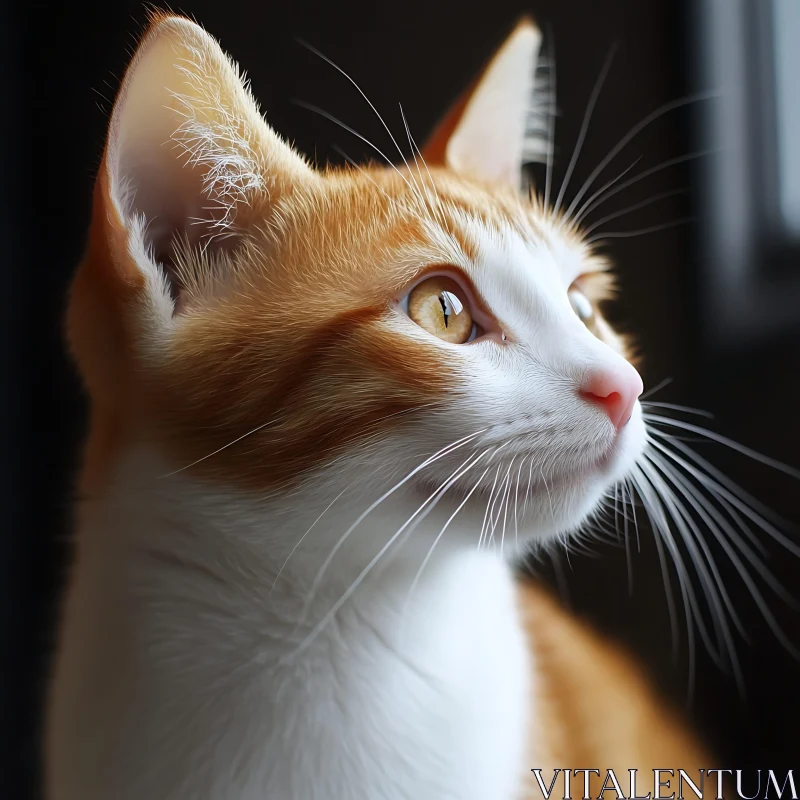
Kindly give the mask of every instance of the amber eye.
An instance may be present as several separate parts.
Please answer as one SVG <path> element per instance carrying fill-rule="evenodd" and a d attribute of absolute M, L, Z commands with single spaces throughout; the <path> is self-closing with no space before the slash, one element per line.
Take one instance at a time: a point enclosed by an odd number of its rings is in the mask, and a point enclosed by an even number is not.
<path fill-rule="evenodd" d="M 475 327 L 465 293 L 455 281 L 445 276 L 434 276 L 419 283 L 410 293 L 408 299 L 408 314 L 411 319 L 426 331 L 449 343 L 461 344 L 469 341 L 473 334 Z"/>
<path fill-rule="evenodd" d="M 594 309 L 591 302 L 582 291 L 573 284 L 568 291 L 568 299 L 574 311 L 581 321 L 589 328 L 593 327 L 595 319 Z"/>

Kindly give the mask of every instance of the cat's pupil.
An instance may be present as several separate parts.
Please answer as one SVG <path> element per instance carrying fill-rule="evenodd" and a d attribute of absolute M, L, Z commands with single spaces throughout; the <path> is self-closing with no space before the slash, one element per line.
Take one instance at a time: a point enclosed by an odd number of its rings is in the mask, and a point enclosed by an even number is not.
<path fill-rule="evenodd" d="M 445 328 L 449 327 L 449 321 L 450 317 L 459 315 L 463 309 L 463 304 L 457 295 L 449 291 L 442 291 L 438 297 L 439 301 L 442 308 L 443 318 Z"/>

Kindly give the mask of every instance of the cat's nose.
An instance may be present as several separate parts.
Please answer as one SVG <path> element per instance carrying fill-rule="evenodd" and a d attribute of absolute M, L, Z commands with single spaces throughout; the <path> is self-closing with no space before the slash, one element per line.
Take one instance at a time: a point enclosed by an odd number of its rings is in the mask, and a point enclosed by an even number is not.
<path fill-rule="evenodd" d="M 587 400 L 599 406 L 606 411 L 612 423 L 620 431 L 630 419 L 637 399 L 643 391 L 642 379 L 636 369 L 627 362 L 621 361 L 618 365 L 592 370 L 587 376 L 580 390 L 580 394 Z"/>

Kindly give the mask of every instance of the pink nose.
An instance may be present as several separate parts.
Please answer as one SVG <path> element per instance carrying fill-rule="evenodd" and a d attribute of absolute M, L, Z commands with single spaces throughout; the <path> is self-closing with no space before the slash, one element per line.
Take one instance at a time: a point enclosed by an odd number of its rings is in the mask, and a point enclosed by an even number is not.
<path fill-rule="evenodd" d="M 619 430 L 629 421 L 636 401 L 643 389 L 643 384 L 640 376 L 636 369 L 625 361 L 617 366 L 596 369 L 590 372 L 580 390 L 580 394 L 589 401 L 599 406 L 605 410 L 614 426 Z"/>

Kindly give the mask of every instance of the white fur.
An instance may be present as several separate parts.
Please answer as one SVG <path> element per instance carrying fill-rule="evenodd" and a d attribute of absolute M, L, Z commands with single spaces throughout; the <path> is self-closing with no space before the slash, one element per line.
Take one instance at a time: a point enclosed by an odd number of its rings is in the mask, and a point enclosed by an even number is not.
<path fill-rule="evenodd" d="M 647 438 L 638 401 L 630 421 L 619 435 L 603 409 L 586 401 L 577 391 L 591 370 L 634 370 L 614 349 L 587 330 L 570 307 L 566 291 L 585 266 L 583 250 L 552 232 L 544 240 L 526 241 L 510 227 L 498 232 L 465 215 L 461 225 L 470 239 L 478 244 L 478 256 L 472 261 L 441 233 L 429 232 L 436 249 L 423 260 L 434 264 L 441 257 L 463 269 L 510 338 L 503 346 L 490 338 L 465 346 L 448 344 L 428 337 L 400 312 L 395 322 L 397 334 L 426 336 L 427 346 L 439 348 L 449 355 L 453 373 L 466 389 L 444 411 L 432 410 L 424 427 L 424 441 L 433 451 L 476 431 L 483 431 L 473 444 L 478 451 L 486 451 L 481 467 L 491 466 L 483 481 L 488 492 L 498 474 L 501 480 L 508 469 L 524 463 L 521 490 L 529 487 L 535 500 L 527 507 L 523 522 L 525 540 L 540 540 L 574 530 L 597 506 L 605 490 L 625 475 L 643 449 Z M 430 484 L 441 485 L 465 458 L 460 450 L 438 460 L 425 472 Z M 462 490 L 471 487 L 482 470 L 471 470 L 456 486 Z M 396 453 L 409 445 L 392 441 Z"/>
<path fill-rule="evenodd" d="M 334 563 L 311 610 L 311 621 L 298 632 L 293 630 L 321 556 L 360 510 L 363 492 L 330 509 L 310 546 L 296 556 L 271 592 L 277 568 L 319 512 L 322 501 L 310 487 L 295 497 L 265 503 L 199 486 L 180 474 L 160 479 L 167 467 L 152 451 L 142 450 L 126 459 L 110 496 L 83 508 L 78 561 L 67 608 L 51 718 L 48 787 L 51 800 L 228 798 L 232 800 L 382 798 L 512 799 L 525 770 L 531 667 L 518 623 L 510 570 L 494 554 L 447 542 L 431 560 L 412 594 L 408 591 L 419 564 L 417 543 L 429 542 L 444 523 L 446 508 L 430 515 L 392 562 L 390 569 L 363 584 L 333 622 L 296 659 L 288 658 L 319 615 L 347 588 L 362 563 L 404 522 L 415 499 L 404 493 L 381 506 L 381 513 L 365 524 Z"/>

